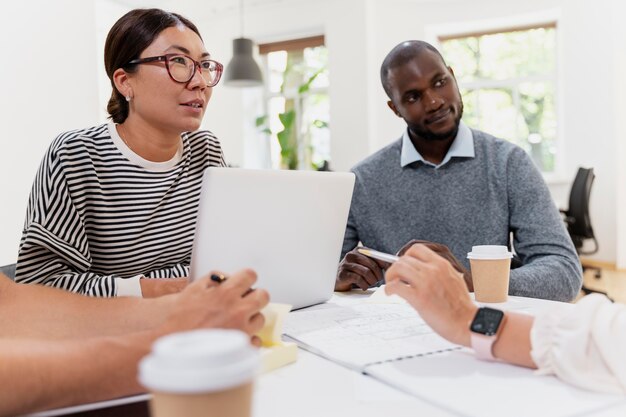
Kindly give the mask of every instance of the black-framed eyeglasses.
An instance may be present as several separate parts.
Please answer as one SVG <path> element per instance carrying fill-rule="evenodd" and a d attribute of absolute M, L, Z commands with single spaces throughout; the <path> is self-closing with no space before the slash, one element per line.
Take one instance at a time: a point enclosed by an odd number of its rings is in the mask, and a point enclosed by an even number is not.
<path fill-rule="evenodd" d="M 198 67 L 208 87 L 213 87 L 219 82 L 223 69 L 223 65 L 215 60 L 207 59 L 197 61 L 190 57 L 184 54 L 177 54 L 168 54 L 160 56 L 149 57 L 132 60 L 124 67 L 146 63 L 155 62 L 164 62 L 169 75 L 172 80 L 179 83 L 188 83 L 194 76 Z"/>

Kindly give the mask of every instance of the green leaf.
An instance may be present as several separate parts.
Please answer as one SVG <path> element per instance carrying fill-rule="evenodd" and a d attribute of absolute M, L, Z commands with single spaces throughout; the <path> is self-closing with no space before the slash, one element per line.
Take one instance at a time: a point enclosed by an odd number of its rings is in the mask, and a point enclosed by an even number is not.
<path fill-rule="evenodd" d="M 281 155 L 285 152 L 287 152 L 289 147 L 289 138 L 291 134 L 289 133 L 291 133 L 289 129 L 285 129 L 283 130 L 277 134 L 277 138 L 279 142 L 279 144 L 281 148 Z"/>
<path fill-rule="evenodd" d="M 305 83 L 299 86 L 298 93 L 302 94 L 309 91 L 312 83 L 317 77 L 319 75 L 325 70 L 325 68 L 321 68 L 315 72 Z"/>
<path fill-rule="evenodd" d="M 268 117 L 267 115 L 263 115 L 261 116 L 260 116 L 255 119 L 255 126 L 258 127 L 265 125 L 267 122 Z"/>
<path fill-rule="evenodd" d="M 329 127 L 329 123 L 325 121 L 317 119 L 312 122 L 313 126 L 317 127 L 318 128 L 327 128 Z"/>
<path fill-rule="evenodd" d="M 281 149 L 281 154 L 297 152 L 294 150 L 297 146 L 297 142 L 293 140 L 294 133 L 293 129 L 290 127 L 282 130 L 281 132 L 277 133 L 277 138 L 279 142 Z"/>
<path fill-rule="evenodd" d="M 286 129 L 290 128 L 293 124 L 295 120 L 295 110 L 290 110 L 287 112 L 278 114 L 280 120 L 284 127 Z"/>

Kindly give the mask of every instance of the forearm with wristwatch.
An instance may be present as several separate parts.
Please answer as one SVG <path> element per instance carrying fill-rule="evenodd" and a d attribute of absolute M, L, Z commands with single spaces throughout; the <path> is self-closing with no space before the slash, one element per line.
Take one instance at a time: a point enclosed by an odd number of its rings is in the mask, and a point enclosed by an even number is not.
<path fill-rule="evenodd" d="M 479 307 L 470 325 L 470 340 L 471 346 L 478 358 L 485 360 L 495 360 L 493 353 L 493 346 L 500 336 L 499 332 L 506 322 L 506 314 L 501 310 L 485 307 Z"/>
<path fill-rule="evenodd" d="M 479 307 L 469 326 L 470 336 L 470 345 L 478 358 L 492 361 L 498 359 L 515 364 L 530 367 L 536 367 L 530 355 L 531 346 L 530 341 L 530 331 L 533 321 L 533 317 L 529 315 L 504 311 L 488 307 Z"/>

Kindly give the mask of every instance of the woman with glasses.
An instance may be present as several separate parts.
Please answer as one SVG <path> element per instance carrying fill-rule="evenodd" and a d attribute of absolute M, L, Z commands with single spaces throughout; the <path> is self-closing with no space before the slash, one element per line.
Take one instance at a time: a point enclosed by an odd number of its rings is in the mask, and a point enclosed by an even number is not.
<path fill-rule="evenodd" d="M 208 167 L 225 165 L 219 141 L 211 132 L 199 129 L 214 87 L 219 81 L 223 66 L 211 58 L 195 25 L 182 16 L 157 9 L 136 9 L 121 17 L 110 30 L 105 45 L 105 66 L 113 91 L 107 107 L 111 123 L 63 133 L 53 141 L 42 161 L 31 192 L 18 259 L 16 281 L 23 283 L 38 283 L 92 296 L 141 295 L 148 297 L 179 291 L 186 285 L 203 170 Z"/>

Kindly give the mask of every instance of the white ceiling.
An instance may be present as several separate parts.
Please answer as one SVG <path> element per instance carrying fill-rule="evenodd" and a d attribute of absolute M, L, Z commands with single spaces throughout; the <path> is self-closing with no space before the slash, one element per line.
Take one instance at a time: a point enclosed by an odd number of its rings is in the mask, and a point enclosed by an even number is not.
<path fill-rule="evenodd" d="M 242 2 L 245 14 L 264 8 L 290 4 L 295 4 L 311 0 L 242 0 L 207 0 L 112 0 L 118 3 L 132 8 L 149 7 L 155 7 L 170 11 L 175 11 L 195 19 L 199 17 L 209 17 L 217 15 L 234 14 L 239 13 Z"/>
<path fill-rule="evenodd" d="M 131 8 L 151 7 L 155 7 L 170 11 L 174 11 L 182 14 L 192 19 L 198 19 L 215 17 L 217 15 L 222 15 L 238 14 L 242 3 L 245 15 L 252 13 L 261 9 L 314 1 L 316 0 L 110 0 Z M 443 2 L 452 0 L 403 0 L 409 3 L 430 3 Z M 386 0 L 376 0 L 384 3 Z"/>

